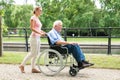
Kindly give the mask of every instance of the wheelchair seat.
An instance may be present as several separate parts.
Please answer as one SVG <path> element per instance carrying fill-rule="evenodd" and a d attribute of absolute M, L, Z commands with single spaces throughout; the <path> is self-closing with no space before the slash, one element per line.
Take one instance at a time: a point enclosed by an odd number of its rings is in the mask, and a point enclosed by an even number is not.
<path fill-rule="evenodd" d="M 68 52 L 67 48 L 65 47 L 60 46 L 62 45 L 57 45 L 55 44 L 53 45 L 50 40 L 49 36 L 47 35 L 48 42 L 50 50 L 51 49 L 53 49 L 57 51 L 62 55 L 69 53 Z"/>

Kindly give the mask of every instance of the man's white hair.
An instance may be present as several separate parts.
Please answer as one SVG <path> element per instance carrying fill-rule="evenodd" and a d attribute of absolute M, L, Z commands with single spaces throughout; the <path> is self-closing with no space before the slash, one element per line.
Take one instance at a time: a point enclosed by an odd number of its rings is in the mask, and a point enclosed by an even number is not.
<path fill-rule="evenodd" d="M 53 23 L 53 27 L 58 26 L 56 25 L 62 24 L 62 21 L 61 20 L 57 20 Z"/>

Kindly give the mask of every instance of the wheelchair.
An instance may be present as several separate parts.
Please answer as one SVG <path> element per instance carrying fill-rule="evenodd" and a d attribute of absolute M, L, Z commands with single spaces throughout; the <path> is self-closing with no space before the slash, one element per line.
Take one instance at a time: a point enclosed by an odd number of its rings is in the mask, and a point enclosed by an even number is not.
<path fill-rule="evenodd" d="M 38 67 L 42 73 L 48 76 L 53 76 L 57 74 L 62 70 L 64 69 L 67 63 L 68 58 L 70 54 L 68 53 L 68 49 L 65 47 L 63 47 L 59 45 L 51 45 L 50 38 L 47 36 L 49 47 L 49 49 L 46 49 L 41 52 L 41 54 L 39 54 L 37 62 Z M 76 76 L 80 69 L 81 68 L 79 68 L 74 64 L 73 58 L 74 57 L 70 56 L 70 60 L 73 60 L 71 62 L 73 63 L 70 67 L 69 74 L 72 76 Z"/>

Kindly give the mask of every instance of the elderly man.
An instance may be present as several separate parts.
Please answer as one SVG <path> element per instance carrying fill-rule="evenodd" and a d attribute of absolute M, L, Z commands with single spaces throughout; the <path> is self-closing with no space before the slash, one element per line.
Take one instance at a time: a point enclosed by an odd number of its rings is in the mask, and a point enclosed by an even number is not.
<path fill-rule="evenodd" d="M 68 52 L 69 54 L 72 53 L 73 57 L 74 57 L 78 64 L 78 67 L 81 68 L 92 66 L 93 64 L 88 62 L 88 61 L 85 60 L 85 57 L 78 44 L 76 43 L 72 43 L 64 41 L 60 34 L 60 33 L 62 29 L 62 21 L 60 20 L 56 20 L 53 25 L 53 27 L 51 31 L 47 33 L 49 34 L 48 35 L 53 46 L 54 45 L 61 45 L 68 48 Z"/>

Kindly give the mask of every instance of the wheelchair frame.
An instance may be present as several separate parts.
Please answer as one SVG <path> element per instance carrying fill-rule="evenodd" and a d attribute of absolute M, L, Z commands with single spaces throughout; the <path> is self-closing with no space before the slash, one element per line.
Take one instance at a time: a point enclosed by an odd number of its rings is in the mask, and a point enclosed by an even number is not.
<path fill-rule="evenodd" d="M 68 56 L 69 56 L 68 49 L 65 47 L 63 47 L 59 45 L 51 45 L 51 43 L 49 37 L 47 36 L 48 41 L 49 45 L 49 49 L 45 49 L 45 50 L 40 53 L 42 54 L 39 54 L 37 62 L 38 66 L 38 67 L 42 73 L 48 76 L 53 76 L 57 74 L 62 70 L 64 69 L 67 63 Z M 76 76 L 80 69 L 76 66 L 74 64 L 74 61 L 71 62 L 73 63 L 72 67 L 71 65 L 70 67 L 69 74 L 72 76 Z M 72 57 L 69 58 L 72 58 L 72 60 L 73 60 L 74 59 Z"/>

